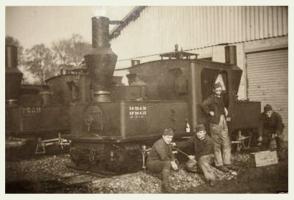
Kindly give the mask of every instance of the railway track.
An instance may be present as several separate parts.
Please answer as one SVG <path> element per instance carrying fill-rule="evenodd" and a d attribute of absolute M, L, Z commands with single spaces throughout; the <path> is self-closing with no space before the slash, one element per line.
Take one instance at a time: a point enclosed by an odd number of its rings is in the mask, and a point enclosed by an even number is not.
<path fill-rule="evenodd" d="M 71 165 L 69 157 L 65 155 L 51 156 L 46 155 L 42 155 L 37 158 L 31 159 L 23 159 L 15 161 L 6 161 L 6 192 L 9 193 L 55 193 L 67 193 L 76 192 L 80 193 L 91 192 L 89 191 L 91 183 L 100 179 L 109 178 L 113 176 L 113 174 L 98 171 L 94 173 L 86 170 L 81 170 L 76 168 Z"/>

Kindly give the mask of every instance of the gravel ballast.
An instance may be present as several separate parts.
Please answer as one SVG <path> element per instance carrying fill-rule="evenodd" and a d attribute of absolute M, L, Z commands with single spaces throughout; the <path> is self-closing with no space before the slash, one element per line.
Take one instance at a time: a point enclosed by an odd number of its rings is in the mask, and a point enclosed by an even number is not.
<path fill-rule="evenodd" d="M 49 192 L 70 193 L 161 193 L 161 177 L 157 174 L 152 174 L 147 171 L 141 171 L 134 173 L 104 178 L 88 175 L 90 181 L 79 184 L 71 185 L 65 185 L 65 180 L 71 177 L 79 176 L 81 172 L 77 170 L 67 167 L 71 162 L 69 155 L 65 154 L 64 155 L 52 156 L 45 156 L 37 159 L 18 161 L 6 161 L 6 184 L 22 181 L 26 181 L 32 184 L 38 185 L 38 187 L 30 187 L 31 191 L 27 191 L 33 193 L 45 193 Z M 192 173 L 188 172 L 182 168 L 177 172 L 172 171 L 170 178 L 171 186 L 176 193 L 184 193 L 202 184 L 206 184 L 203 175 L 200 173 Z M 215 169 L 215 174 L 218 180 L 229 180 L 237 177 L 229 173 L 225 173 Z M 249 154 L 240 154 L 234 157 L 235 162 L 239 165 L 246 165 L 249 159 Z M 54 184 L 57 186 L 51 185 L 49 184 Z M 50 186 L 46 185 L 47 182 Z"/>

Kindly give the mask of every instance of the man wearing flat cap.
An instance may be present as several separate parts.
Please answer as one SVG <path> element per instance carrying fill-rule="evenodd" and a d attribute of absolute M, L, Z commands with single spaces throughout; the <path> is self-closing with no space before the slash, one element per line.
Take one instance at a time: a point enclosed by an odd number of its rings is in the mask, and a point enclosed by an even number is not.
<path fill-rule="evenodd" d="M 261 114 L 260 123 L 258 142 L 262 143 L 266 148 L 272 148 L 270 144 L 271 144 L 271 141 L 275 140 L 278 150 L 282 149 L 283 147 L 283 139 L 282 135 L 284 127 L 280 114 L 274 111 L 273 110 L 271 105 L 267 104 L 264 108 L 264 112 Z"/>
<path fill-rule="evenodd" d="M 178 166 L 175 160 L 174 154 L 172 152 L 172 144 L 171 144 L 174 134 L 174 133 L 173 129 L 169 128 L 165 129 L 164 130 L 161 138 L 154 143 L 150 152 L 147 158 L 147 169 L 155 173 L 161 173 L 162 177 L 162 191 L 168 193 L 172 192 L 169 181 L 170 170 L 172 169 L 174 170 L 178 170 Z"/>
<path fill-rule="evenodd" d="M 178 143 L 177 146 L 181 148 L 185 148 L 189 146 L 193 146 L 193 149 L 194 155 L 189 155 L 189 159 L 193 159 L 196 157 L 198 165 L 202 171 L 206 180 L 209 184 L 212 187 L 215 183 L 216 179 L 212 165 L 214 162 L 214 155 L 213 142 L 209 135 L 208 136 L 204 125 L 202 124 L 198 124 L 195 128 L 195 132 L 194 136 L 190 138 L 187 142 L 183 143 Z"/>
<path fill-rule="evenodd" d="M 231 144 L 228 132 L 227 122 L 226 121 L 226 117 L 228 113 L 227 109 L 225 108 L 222 96 L 222 85 L 218 82 L 213 85 L 213 93 L 208 98 L 204 100 L 201 106 L 203 110 L 208 116 L 210 132 L 214 145 L 215 167 L 225 172 L 229 172 L 230 169 L 235 169 L 231 162 Z"/>

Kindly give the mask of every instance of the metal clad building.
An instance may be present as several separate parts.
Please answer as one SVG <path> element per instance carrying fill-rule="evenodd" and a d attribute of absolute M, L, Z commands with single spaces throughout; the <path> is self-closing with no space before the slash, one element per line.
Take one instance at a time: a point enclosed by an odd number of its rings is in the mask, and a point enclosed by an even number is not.
<path fill-rule="evenodd" d="M 273 105 L 274 109 L 280 113 L 283 119 L 287 132 L 288 122 L 288 69 L 284 66 L 288 66 L 288 50 L 284 48 L 285 49 L 281 49 L 251 53 L 246 54 L 247 59 L 248 73 L 248 97 L 251 99 L 257 100 L 262 102 L 262 107 L 268 104 Z"/>
<path fill-rule="evenodd" d="M 214 61 L 224 62 L 224 44 L 230 43 L 237 45 L 237 65 L 244 70 L 238 95 L 240 99 L 244 99 L 257 100 L 262 102 L 262 106 L 269 103 L 281 114 L 286 126 L 285 132 L 287 133 L 288 115 L 288 6 L 159 6 L 145 7 L 141 7 L 136 7 L 124 19 L 125 23 L 113 29 L 112 47 L 119 57 L 118 68 L 130 66 L 130 59 L 138 59 L 142 62 L 157 59 L 160 53 L 173 51 L 174 45 L 177 44 L 184 50 L 200 54 L 198 58 L 208 58 Z"/>
<path fill-rule="evenodd" d="M 158 6 L 154 7 L 147 7 L 141 11 L 138 17 L 132 21 L 120 32 L 119 36 L 112 39 L 112 48 L 122 53 L 118 55 L 122 59 L 160 53 L 170 51 L 174 44 L 178 44 L 184 49 L 205 48 L 203 47 L 212 46 L 223 43 L 234 43 L 267 38 L 272 37 L 284 36 L 288 34 L 288 11 L 287 7 L 276 7 L 270 6 L 266 7 L 262 6 L 258 7 L 222 6 L 198 7 L 193 6 L 171 7 L 163 7 Z M 127 52 L 120 49 L 126 44 L 125 40 L 127 40 L 128 48 Z"/>

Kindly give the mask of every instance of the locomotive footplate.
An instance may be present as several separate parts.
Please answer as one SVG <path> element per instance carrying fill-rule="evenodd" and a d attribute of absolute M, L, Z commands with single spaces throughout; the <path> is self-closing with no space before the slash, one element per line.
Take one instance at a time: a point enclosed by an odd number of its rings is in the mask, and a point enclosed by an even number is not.
<path fill-rule="evenodd" d="M 88 134 L 89 135 L 84 134 L 83 136 L 77 136 L 77 137 L 73 135 L 66 135 L 65 138 L 68 139 L 73 142 L 82 143 L 84 142 L 89 143 L 87 142 L 94 143 L 127 143 L 132 142 L 149 141 L 155 141 L 155 140 L 160 138 L 162 136 L 159 134 L 144 135 L 142 136 L 136 135 L 136 137 L 132 137 L 124 138 L 120 136 L 113 136 L 115 137 L 109 136 L 103 136 L 95 135 L 95 136 Z M 192 133 L 180 132 L 182 133 L 177 133 L 174 137 L 174 139 L 188 138 L 192 136 Z"/>

